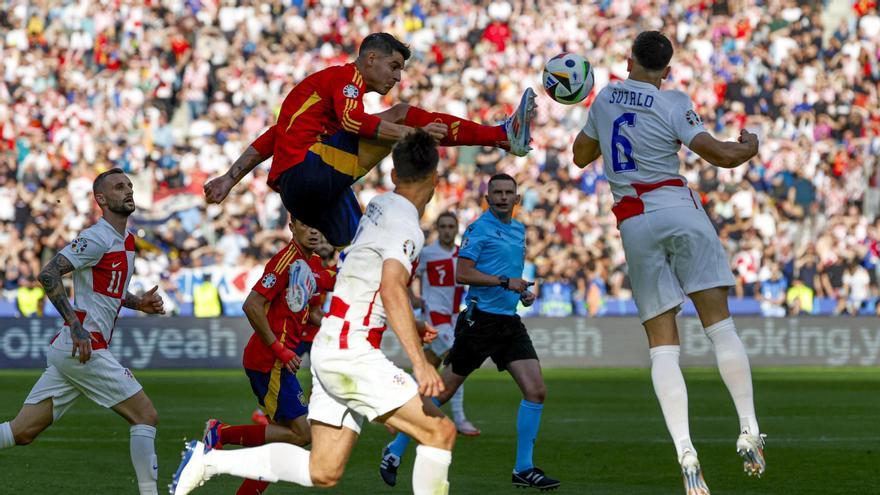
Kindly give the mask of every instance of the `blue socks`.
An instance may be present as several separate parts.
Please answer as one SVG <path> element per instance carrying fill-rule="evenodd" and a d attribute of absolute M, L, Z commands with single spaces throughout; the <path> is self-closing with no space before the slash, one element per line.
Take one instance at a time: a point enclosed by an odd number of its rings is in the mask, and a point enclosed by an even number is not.
<path fill-rule="evenodd" d="M 402 458 L 410 441 L 410 437 L 403 433 L 399 432 L 391 443 L 388 444 L 388 448 L 390 452 L 399 457 Z"/>
<path fill-rule="evenodd" d="M 534 467 L 533 460 L 533 455 L 534 443 L 536 439 L 539 428 L 541 416 L 543 408 L 543 404 L 522 400 L 519 409 L 517 419 L 517 444 L 516 461 L 514 472 L 518 473 Z"/>
<path fill-rule="evenodd" d="M 399 457 L 402 458 L 411 439 L 408 435 L 401 432 L 396 435 L 396 436 L 392 442 L 387 445 L 390 452 Z M 431 398 L 432 402 L 440 408 L 440 401 L 436 398 Z"/>

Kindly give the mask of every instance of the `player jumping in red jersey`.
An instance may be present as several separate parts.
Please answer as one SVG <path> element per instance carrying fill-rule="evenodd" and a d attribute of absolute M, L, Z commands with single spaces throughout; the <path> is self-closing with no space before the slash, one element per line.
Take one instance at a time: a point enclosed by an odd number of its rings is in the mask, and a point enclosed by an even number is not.
<path fill-rule="evenodd" d="M 322 240 L 319 231 L 293 219 L 289 225 L 294 238 L 267 263 L 261 280 L 255 285 L 244 303 L 244 310 L 255 332 L 251 337 L 244 351 L 243 364 L 253 390 L 269 424 L 245 425 L 227 425 L 216 419 L 208 420 L 204 435 L 204 443 L 214 449 L 227 445 L 257 446 L 275 442 L 282 442 L 303 446 L 311 443 L 311 433 L 306 417 L 308 407 L 302 388 L 295 375 L 301 361 L 295 352 L 304 327 L 309 324 L 318 326 L 322 317 L 319 293 L 332 290 L 336 272 L 323 269 L 321 258 L 313 252 Z M 238 495 L 262 494 L 269 482 L 248 479 L 244 481 L 237 492 Z"/>
<path fill-rule="evenodd" d="M 130 423 L 130 453 L 140 495 L 156 495 L 158 467 L 154 444 L 158 415 L 151 401 L 129 369 L 123 367 L 109 349 L 117 317 L 122 306 L 150 314 L 164 314 L 163 302 L 155 287 L 139 297 L 127 291 L 134 270 L 135 238 L 126 228 L 128 218 L 135 209 L 131 182 L 121 169 L 115 168 L 98 175 L 93 184 L 93 195 L 102 211 L 102 218 L 85 230 L 42 268 L 39 279 L 48 297 L 65 321 L 65 325 L 51 341 L 47 351 L 47 368 L 34 386 L 14 420 L 0 424 L 0 449 L 29 444 L 68 410 L 82 394 L 105 408 L 111 409 Z M 73 279 L 74 301 L 72 306 L 60 278 L 71 271 Z M 83 466 L 89 465 L 89 459 L 80 453 L 77 462 Z"/>
<path fill-rule="evenodd" d="M 363 95 L 369 92 L 388 93 L 400 79 L 405 62 L 411 55 L 409 48 L 389 33 L 372 33 L 363 40 L 354 63 L 326 68 L 307 77 L 290 92 L 283 103 L 277 123 L 252 143 L 224 175 L 204 184 L 208 203 L 220 203 L 234 186 L 257 165 L 272 155 L 273 161 L 268 180 L 269 185 L 280 193 L 285 206 L 292 216 L 321 231 L 333 246 L 345 246 L 351 242 L 361 216 L 361 208 L 350 186 L 389 154 L 394 143 L 413 132 L 417 128 L 423 128 L 443 146 L 480 145 L 502 147 L 518 157 L 529 153 L 530 123 L 535 107 L 535 93 L 529 88 L 524 92 L 518 109 L 500 126 L 487 126 L 446 114 L 429 112 L 406 104 L 398 104 L 376 115 L 364 113 Z"/>

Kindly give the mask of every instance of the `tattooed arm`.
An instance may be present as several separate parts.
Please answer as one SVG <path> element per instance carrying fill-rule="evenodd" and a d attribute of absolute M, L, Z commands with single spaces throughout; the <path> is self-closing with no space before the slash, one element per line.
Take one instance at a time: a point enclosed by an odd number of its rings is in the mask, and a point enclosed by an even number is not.
<path fill-rule="evenodd" d="M 67 297 L 67 293 L 63 285 L 62 276 L 74 270 L 73 266 L 67 258 L 59 253 L 43 267 L 39 275 L 39 280 L 45 290 L 46 296 L 52 303 L 70 327 L 70 333 L 73 343 L 72 355 L 74 358 L 79 350 L 79 359 L 81 363 L 87 362 L 91 354 L 91 334 L 84 329 Z"/>
<path fill-rule="evenodd" d="M 272 126 L 252 143 L 232 165 L 228 171 L 223 175 L 205 183 L 204 190 L 207 202 L 218 204 L 224 200 L 233 187 L 254 169 L 258 165 L 273 155 L 276 133 L 276 127 Z"/>

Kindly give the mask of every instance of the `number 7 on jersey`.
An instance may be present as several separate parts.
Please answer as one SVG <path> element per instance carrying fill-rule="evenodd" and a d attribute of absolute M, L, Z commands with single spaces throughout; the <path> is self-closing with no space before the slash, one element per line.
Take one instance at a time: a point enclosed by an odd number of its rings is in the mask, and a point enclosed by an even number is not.
<path fill-rule="evenodd" d="M 613 124 L 612 143 L 612 168 L 615 173 L 621 173 L 639 170 L 632 156 L 632 144 L 627 137 L 620 133 L 622 126 L 635 127 L 636 114 L 632 112 L 628 112 L 623 114 L 615 120 Z M 621 160 L 621 152 L 623 156 Z"/>

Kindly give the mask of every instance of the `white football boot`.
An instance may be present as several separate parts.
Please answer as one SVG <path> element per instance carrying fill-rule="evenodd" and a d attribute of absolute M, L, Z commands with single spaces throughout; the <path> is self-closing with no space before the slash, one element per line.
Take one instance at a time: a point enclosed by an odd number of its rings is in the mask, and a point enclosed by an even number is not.
<path fill-rule="evenodd" d="M 710 495 L 710 492 L 705 482 L 700 465 L 697 457 L 690 449 L 686 449 L 682 455 L 680 461 L 685 490 L 685 495 Z"/>

